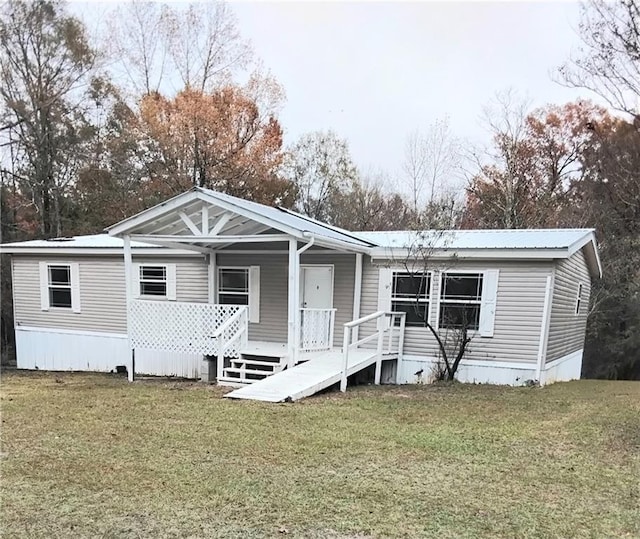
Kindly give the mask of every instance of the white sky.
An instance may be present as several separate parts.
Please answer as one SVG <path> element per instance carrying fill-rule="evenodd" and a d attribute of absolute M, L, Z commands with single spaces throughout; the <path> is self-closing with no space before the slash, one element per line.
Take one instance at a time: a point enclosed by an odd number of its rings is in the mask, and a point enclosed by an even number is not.
<path fill-rule="evenodd" d="M 240 31 L 251 41 L 257 55 L 285 89 L 287 98 L 280 116 L 287 143 L 295 141 L 302 133 L 330 128 L 348 140 L 356 164 L 364 170 L 385 170 L 393 175 L 400 171 L 406 137 L 413 130 L 426 128 L 437 119 L 449 116 L 453 133 L 462 138 L 475 142 L 488 140 L 480 121 L 482 109 L 498 91 L 510 88 L 528 96 L 536 106 L 552 102 L 561 103 L 581 97 L 592 97 L 586 91 L 565 88 L 552 80 L 553 73 L 578 45 L 577 28 L 579 5 L 573 2 L 434 3 L 430 2 L 346 3 L 331 2 L 311 3 L 236 2 L 231 4 L 238 18 Z M 75 4 L 73 9 L 86 14 L 87 5 Z"/>

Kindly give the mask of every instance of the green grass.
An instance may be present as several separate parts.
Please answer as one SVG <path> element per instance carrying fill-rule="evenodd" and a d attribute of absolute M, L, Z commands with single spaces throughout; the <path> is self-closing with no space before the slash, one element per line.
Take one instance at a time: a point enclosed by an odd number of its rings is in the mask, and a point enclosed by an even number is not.
<path fill-rule="evenodd" d="M 510 388 L 487 386 L 354 387 L 346 395 L 330 392 L 298 403 L 278 405 L 224 400 L 220 388 L 178 381 L 141 381 L 131 384 L 116 376 L 90 374 L 15 373 L 4 374 L 2 381 L 1 525 L 2 537 L 422 537 L 453 538 L 574 537 L 579 538 L 640 537 L 640 383 L 587 381 L 557 384 L 544 388 Z"/>

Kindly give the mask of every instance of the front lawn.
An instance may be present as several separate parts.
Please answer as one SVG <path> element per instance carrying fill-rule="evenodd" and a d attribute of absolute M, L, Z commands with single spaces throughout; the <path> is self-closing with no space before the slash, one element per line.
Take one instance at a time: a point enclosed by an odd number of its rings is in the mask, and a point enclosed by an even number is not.
<path fill-rule="evenodd" d="M 280 405 L 222 400 L 223 389 L 189 382 L 140 380 L 133 384 L 113 375 L 9 372 L 2 377 L 1 529 L 3 537 L 433 537 L 437 538 L 552 537 L 640 537 L 640 383 L 584 381 L 553 385 L 545 388 L 509 388 L 490 386 L 353 387 L 346 395 L 332 392 L 296 403 Z"/>

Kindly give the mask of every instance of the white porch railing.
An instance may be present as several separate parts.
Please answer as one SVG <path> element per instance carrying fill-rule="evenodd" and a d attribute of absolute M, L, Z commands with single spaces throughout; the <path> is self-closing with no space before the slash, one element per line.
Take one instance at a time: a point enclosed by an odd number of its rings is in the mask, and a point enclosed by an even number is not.
<path fill-rule="evenodd" d="M 245 346 L 248 333 L 248 307 L 241 305 L 229 305 L 149 300 L 133 300 L 130 307 L 129 332 L 132 348 L 140 348 L 209 355 L 218 355 L 221 351 L 228 357 L 237 357 L 241 348 Z"/>
<path fill-rule="evenodd" d="M 242 349 L 247 347 L 248 341 L 248 319 L 249 321 L 248 307 L 243 306 L 216 330 L 213 336 L 218 344 L 217 357 L 217 379 L 220 380 L 224 373 L 224 361 L 225 357 L 238 357 Z"/>
<path fill-rule="evenodd" d="M 304 352 L 313 351 L 329 350 L 333 347 L 335 318 L 336 309 L 322 309 L 300 308 L 300 337 L 299 350 Z"/>
<path fill-rule="evenodd" d="M 403 350 L 406 313 L 402 312 L 391 312 L 379 311 L 348 323 L 344 324 L 343 363 L 340 389 L 343 393 L 347 389 L 348 365 L 350 352 L 369 342 L 377 341 L 376 354 L 375 384 L 380 384 L 382 360 L 383 355 L 397 354 L 399 360 Z M 354 330 L 364 324 L 373 321 L 377 323 L 377 331 L 370 335 L 353 342 Z"/>

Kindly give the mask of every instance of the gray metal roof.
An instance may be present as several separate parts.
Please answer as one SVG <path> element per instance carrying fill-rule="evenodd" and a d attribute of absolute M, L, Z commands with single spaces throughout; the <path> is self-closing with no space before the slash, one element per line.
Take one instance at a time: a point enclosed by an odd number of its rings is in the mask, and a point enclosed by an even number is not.
<path fill-rule="evenodd" d="M 406 248 L 423 244 L 434 248 L 455 250 L 468 249 L 559 249 L 568 248 L 592 235 L 594 229 L 519 229 L 515 230 L 453 230 L 439 231 L 429 230 L 421 232 L 405 231 L 359 232 L 356 235 L 383 248 Z"/>
<path fill-rule="evenodd" d="M 71 248 L 80 248 L 117 249 L 122 248 L 124 243 L 122 238 L 110 236 L 104 232 L 103 234 L 87 235 L 40 240 L 31 240 L 27 241 L 2 244 L 2 248 L 58 248 L 62 249 Z M 157 246 L 147 244 L 137 241 L 131 241 L 131 246 L 135 248 L 157 248 Z"/>
<path fill-rule="evenodd" d="M 185 244 L 199 238 L 191 231 L 204 229 L 205 209 L 210 208 L 208 218 L 219 219 L 222 227 L 214 237 L 202 234 L 201 246 L 190 249 L 201 253 L 212 247 L 209 243 L 231 245 L 241 236 L 254 236 L 259 242 L 259 236 L 270 229 L 283 231 L 283 240 L 272 235 L 273 241 L 285 241 L 289 236 L 302 240 L 314 238 L 317 246 L 363 253 L 382 259 L 419 247 L 433 249 L 441 258 L 454 255 L 468 257 L 566 258 L 579 249 L 583 249 L 594 274 L 601 274 L 601 268 L 593 229 L 558 229 L 411 231 L 351 232 L 316 220 L 284 208 L 272 207 L 203 188 L 194 188 L 108 228 L 109 233 L 50 240 L 36 240 L 1 245 L 0 252 L 51 252 L 60 249 L 122 249 L 123 242 L 120 236 L 131 235 L 133 248 L 151 248 L 159 245 L 191 247 Z"/>

